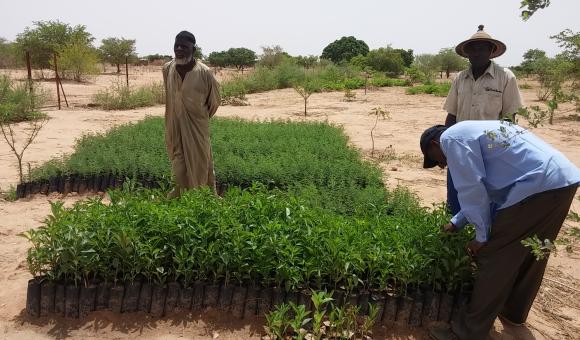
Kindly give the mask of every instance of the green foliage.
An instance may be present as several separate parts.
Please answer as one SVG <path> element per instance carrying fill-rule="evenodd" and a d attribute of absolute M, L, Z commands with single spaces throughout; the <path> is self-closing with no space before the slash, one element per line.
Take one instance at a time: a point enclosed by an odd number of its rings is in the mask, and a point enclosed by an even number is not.
<path fill-rule="evenodd" d="M 0 123 L 16 123 L 24 121 L 31 121 L 46 117 L 46 114 L 40 112 L 39 108 L 43 105 L 47 98 L 47 94 L 37 84 L 32 84 L 32 93 L 27 82 L 14 82 L 8 77 L 4 75 L 0 77 Z"/>
<path fill-rule="evenodd" d="M 521 0 L 520 5 L 520 9 L 523 9 L 521 13 L 521 18 L 525 21 L 527 21 L 534 13 L 540 9 L 543 9 L 549 6 L 551 0 Z"/>
<path fill-rule="evenodd" d="M 16 186 L 15 188 L 12 184 L 8 190 L 9 191 L 4 192 L 2 196 L 6 201 L 13 202 L 17 200 L 16 191 Z"/>
<path fill-rule="evenodd" d="M 417 70 L 420 75 L 424 75 L 425 80 L 420 80 L 427 84 L 432 83 L 434 80 L 436 75 L 440 70 L 439 59 L 436 55 L 430 54 L 422 54 L 416 56 L 413 63 L 411 67 Z"/>
<path fill-rule="evenodd" d="M 539 239 L 537 235 L 533 235 L 532 237 L 529 237 L 521 241 L 521 244 L 526 247 L 530 248 L 531 253 L 533 254 L 537 261 L 539 261 L 547 259 L 549 255 L 552 251 L 556 251 L 556 248 L 553 242 L 548 239 L 546 239 L 543 241 Z"/>
<path fill-rule="evenodd" d="M 540 63 L 547 58 L 545 51 L 538 49 L 531 49 L 526 51 L 523 56 L 523 60 L 521 64 L 521 70 L 525 75 L 529 76 L 530 74 L 534 74 L 538 72 Z"/>
<path fill-rule="evenodd" d="M 313 55 L 308 55 L 310 56 L 298 56 L 294 58 L 295 61 L 297 65 L 304 67 L 305 69 L 309 69 L 315 67 L 317 64 L 319 59 L 318 57 Z"/>
<path fill-rule="evenodd" d="M 300 123 L 280 122 L 260 123 L 218 119 L 212 119 L 211 126 L 212 136 L 211 140 L 217 181 L 224 185 L 250 187 L 254 181 L 273 187 L 284 188 L 305 196 L 312 202 L 319 202 L 327 208 L 343 212 L 352 212 L 351 201 L 355 200 L 372 204 L 379 204 L 386 195 L 382 182 L 380 169 L 359 159 L 359 153 L 348 145 L 347 139 L 339 128 L 320 123 Z M 103 173 L 113 173 L 131 177 L 150 177 L 170 184 L 171 171 L 165 146 L 163 118 L 149 118 L 137 124 L 118 127 L 103 135 L 88 135 L 79 140 L 74 153 L 62 160 L 57 159 L 31 171 L 33 179 L 49 178 L 61 174 L 76 174 L 87 175 Z"/>
<path fill-rule="evenodd" d="M 5 39 L 0 37 L 0 68 L 15 68 L 22 65 L 24 62 L 24 57 L 18 49 L 17 44 L 9 42 Z"/>
<path fill-rule="evenodd" d="M 189 191 L 179 199 L 166 199 L 165 192 L 134 189 L 127 185 L 123 191 L 110 191 L 110 205 L 98 198 L 76 203 L 72 208 L 64 209 L 62 203 L 53 203 L 53 211 L 42 226 L 22 234 L 32 243 L 27 259 L 32 275 L 81 282 L 97 277 L 110 281 L 121 280 L 131 281 L 140 276 L 159 284 L 173 279 L 188 285 L 199 279 L 228 284 L 247 284 L 256 283 L 294 290 L 307 288 L 332 289 L 343 287 L 348 291 L 356 288 L 400 290 L 409 285 L 431 284 L 437 288 L 456 289 L 460 283 L 471 280 L 470 260 L 461 248 L 472 235 L 467 233 L 451 235 L 442 234 L 438 227 L 449 218 L 443 209 L 432 211 L 418 207 L 417 201 L 407 201 L 403 192 L 395 194 L 384 204 L 364 207 L 358 215 L 344 216 L 317 208 L 293 194 L 256 186 L 247 190 L 231 189 L 221 199 L 208 190 Z M 317 311 L 323 312 L 325 298 Z"/>
<path fill-rule="evenodd" d="M 94 39 L 91 34 L 87 32 L 85 25 L 78 25 L 73 27 L 57 20 L 58 21 L 34 21 L 34 28 L 25 27 L 25 31 L 17 35 L 16 43 L 23 56 L 25 51 L 29 51 L 31 55 L 31 62 L 33 67 L 42 68 L 50 68 L 53 59 L 53 55 L 68 46 L 74 43 L 84 46 L 90 46 Z"/>
<path fill-rule="evenodd" d="M 322 53 L 321 58 L 330 60 L 335 63 L 339 63 L 344 61 L 348 62 L 354 57 L 360 55 L 366 56 L 369 51 L 369 47 L 364 41 L 356 39 L 355 37 L 351 36 L 347 37 L 345 36 L 331 43 L 324 48 Z"/>
<path fill-rule="evenodd" d="M 468 67 L 468 61 L 464 58 L 460 56 L 455 52 L 454 48 L 443 48 L 436 56 L 436 64 L 441 72 L 445 72 L 448 79 L 451 72 L 459 71 L 464 69 Z"/>
<path fill-rule="evenodd" d="M 101 40 L 101 44 L 102 43 L 99 49 L 100 50 L 104 60 L 108 62 L 117 66 L 117 73 L 120 73 L 120 65 L 125 63 L 127 57 L 135 56 L 135 46 L 136 40 L 112 37 Z"/>
<path fill-rule="evenodd" d="M 79 44 L 75 42 L 63 48 L 59 51 L 59 73 L 66 79 L 72 79 L 79 82 L 83 80 L 85 76 L 99 73 L 98 60 L 98 53 L 91 47 L 83 44 Z"/>
<path fill-rule="evenodd" d="M 136 88 L 128 87 L 120 81 L 112 84 L 109 88 L 98 92 L 93 98 L 94 102 L 99 106 L 106 110 L 124 110 L 157 105 L 158 104 L 165 104 L 165 89 L 163 84 L 159 82 L 155 82 L 150 85 Z"/>
<path fill-rule="evenodd" d="M 220 88 L 222 99 L 227 102 L 230 98 L 243 97 L 247 94 L 262 92 L 278 89 L 294 87 L 295 84 L 301 84 L 307 79 L 311 82 L 316 89 L 315 91 L 341 91 L 364 88 L 365 84 L 365 79 L 358 71 L 353 68 L 345 66 L 337 66 L 331 63 L 327 64 L 320 63 L 316 66 L 306 70 L 292 61 L 288 60 L 279 65 L 271 68 L 258 65 L 250 75 L 236 77 L 221 84 Z M 410 84 L 406 80 L 400 79 L 388 78 L 382 75 L 376 74 L 370 79 L 371 85 L 379 87 L 392 86 L 407 86 Z"/>
<path fill-rule="evenodd" d="M 446 97 L 451 87 L 451 83 L 433 83 L 435 84 L 420 85 L 411 87 L 406 90 L 406 93 L 412 95 L 424 93 L 425 94 L 432 94 L 439 97 Z"/>
<path fill-rule="evenodd" d="M 408 50 L 397 48 L 399 49 L 393 49 L 393 51 L 400 54 L 403 60 L 404 67 L 408 68 L 409 66 L 410 68 L 414 61 L 414 57 L 413 50 L 411 49 L 406 49 Z"/>
<path fill-rule="evenodd" d="M 257 57 L 254 51 L 246 48 L 231 48 L 226 51 L 216 52 L 209 53 L 208 60 L 209 64 L 215 67 L 225 67 L 230 66 L 235 67 L 239 70 L 243 72 L 244 68 L 252 66 L 256 63 Z"/>
<path fill-rule="evenodd" d="M 262 54 L 259 59 L 258 64 L 265 67 L 272 68 L 279 65 L 285 61 L 286 59 L 290 58 L 287 53 L 283 51 L 282 46 L 276 45 L 274 46 L 266 46 L 262 47 Z"/>
<path fill-rule="evenodd" d="M 367 65 L 373 69 L 380 72 L 384 72 L 391 76 L 397 76 L 402 74 L 404 69 L 405 65 L 403 58 L 400 53 L 393 49 L 389 47 L 385 48 L 380 48 L 375 50 L 371 50 L 366 56 L 367 61 Z"/>

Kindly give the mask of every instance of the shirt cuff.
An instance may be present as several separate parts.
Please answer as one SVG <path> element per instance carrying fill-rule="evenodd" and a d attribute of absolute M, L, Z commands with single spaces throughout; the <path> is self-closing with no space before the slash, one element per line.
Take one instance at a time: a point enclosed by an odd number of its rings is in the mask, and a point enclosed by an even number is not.
<path fill-rule="evenodd" d="M 459 212 L 451 219 L 451 223 L 459 230 L 463 229 L 468 223 L 468 221 L 464 215 L 460 212 Z"/>
<path fill-rule="evenodd" d="M 488 239 L 486 231 L 482 231 L 476 228 L 476 233 L 475 240 L 478 242 L 482 243 L 486 243 Z"/>

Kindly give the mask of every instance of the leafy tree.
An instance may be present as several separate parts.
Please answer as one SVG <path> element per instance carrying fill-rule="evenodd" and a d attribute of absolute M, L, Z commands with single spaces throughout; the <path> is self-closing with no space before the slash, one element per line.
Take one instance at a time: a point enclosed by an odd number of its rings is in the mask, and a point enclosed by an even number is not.
<path fill-rule="evenodd" d="M 414 59 L 412 66 L 419 70 L 425 77 L 424 82 L 429 83 L 433 81 L 435 77 L 436 72 L 439 72 L 441 68 L 438 63 L 438 59 L 436 55 L 430 54 L 420 54 L 422 55 L 417 55 Z"/>
<path fill-rule="evenodd" d="M 125 58 L 129 56 L 133 56 L 135 53 L 135 40 L 120 38 L 111 37 L 102 40 L 102 44 L 100 48 L 99 48 L 105 61 L 117 65 L 117 73 L 120 73 L 120 65 L 125 62 Z"/>
<path fill-rule="evenodd" d="M 210 65 L 214 67 L 225 67 L 229 64 L 228 63 L 227 51 L 223 51 L 219 52 L 211 52 L 208 57 L 207 60 Z"/>
<path fill-rule="evenodd" d="M 295 60 L 297 64 L 305 68 L 305 69 L 309 69 L 315 66 L 318 62 L 318 57 L 314 55 L 311 55 L 307 56 L 299 56 L 295 57 Z"/>
<path fill-rule="evenodd" d="M 16 44 L 21 52 L 29 51 L 31 55 L 31 62 L 34 67 L 43 68 L 49 68 L 53 59 L 53 54 L 58 52 L 67 46 L 74 43 L 80 45 L 89 46 L 94 39 L 91 34 L 87 32 L 85 25 L 77 25 L 73 27 L 59 21 L 36 21 L 33 28 L 26 27 L 24 31 L 17 35 Z"/>
<path fill-rule="evenodd" d="M 273 46 L 263 46 L 262 49 L 263 52 L 259 60 L 259 64 L 269 68 L 272 68 L 281 64 L 285 59 L 289 57 L 287 53 L 283 50 L 281 46 L 277 45 Z"/>
<path fill-rule="evenodd" d="M 322 53 L 321 58 L 325 59 L 329 59 L 335 63 L 339 63 L 344 61 L 348 62 L 354 57 L 360 55 L 366 56 L 369 52 L 369 48 L 367 44 L 363 41 L 359 40 L 352 36 L 347 37 L 343 37 L 331 43 L 325 47 Z"/>
<path fill-rule="evenodd" d="M 0 37 L 0 68 L 12 68 L 22 64 L 22 60 L 24 60 L 24 57 L 20 55 L 15 44 L 9 42 L 5 39 Z"/>
<path fill-rule="evenodd" d="M 208 57 L 208 61 L 212 66 L 217 67 L 222 67 L 231 66 L 235 67 L 243 73 L 244 68 L 251 66 L 253 66 L 256 62 L 257 57 L 254 51 L 246 48 L 231 48 L 226 51 L 218 52 L 212 52 Z"/>
<path fill-rule="evenodd" d="M 74 43 L 62 48 L 59 52 L 59 69 L 65 79 L 73 79 L 79 82 L 83 80 L 84 76 L 91 74 L 97 74 L 99 71 L 97 64 L 99 60 L 98 53 L 94 48 L 78 43 Z"/>
<path fill-rule="evenodd" d="M 401 56 L 403 60 L 404 66 L 408 68 L 409 66 L 410 68 L 414 60 L 413 50 L 411 49 L 403 50 L 405 49 L 395 49 L 392 51 L 398 52 Z"/>
<path fill-rule="evenodd" d="M 543 9 L 549 6 L 551 0 L 521 0 L 520 5 L 520 9 L 523 9 L 521 13 L 521 16 L 524 21 L 528 20 L 537 10 L 542 9 Z"/>
<path fill-rule="evenodd" d="M 436 56 L 437 64 L 439 67 L 441 72 L 445 72 L 448 79 L 451 72 L 459 71 L 467 68 L 468 64 L 467 60 L 456 53 L 453 48 L 443 48 Z"/>
<path fill-rule="evenodd" d="M 531 49 L 526 51 L 523 56 L 523 60 L 521 64 L 521 70 L 524 74 L 529 75 L 536 72 L 537 67 L 541 62 L 547 58 L 545 51 L 538 49 Z"/>
<path fill-rule="evenodd" d="M 361 71 L 365 69 L 366 68 L 370 68 L 368 65 L 368 58 L 365 56 L 361 55 L 357 55 L 350 60 L 349 64 L 356 69 Z"/>
<path fill-rule="evenodd" d="M 405 66 L 404 61 L 400 53 L 393 49 L 389 47 L 385 48 L 381 48 L 372 50 L 368 53 L 366 57 L 367 61 L 367 65 L 377 71 L 384 72 L 390 75 L 395 76 L 402 74 Z"/>

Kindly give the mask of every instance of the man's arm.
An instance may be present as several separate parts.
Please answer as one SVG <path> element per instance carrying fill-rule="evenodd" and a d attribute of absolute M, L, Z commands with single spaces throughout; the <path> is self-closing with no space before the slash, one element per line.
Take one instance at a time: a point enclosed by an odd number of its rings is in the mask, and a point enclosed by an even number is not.
<path fill-rule="evenodd" d="M 456 124 L 456 115 L 449 113 L 448 114 L 445 121 L 445 125 L 446 127 L 450 127 L 455 124 Z"/>
<path fill-rule="evenodd" d="M 457 140 L 452 137 L 441 140 L 441 145 L 445 153 L 454 184 L 458 192 L 458 198 L 461 205 L 461 211 L 450 221 L 459 228 L 463 226 L 468 222 L 474 224 L 476 229 L 476 240 L 481 243 L 487 242 L 488 232 L 491 225 L 490 202 L 485 186 L 483 182 L 486 176 L 485 166 L 481 152 L 481 148 L 477 139 L 469 140 Z"/>
<path fill-rule="evenodd" d="M 501 118 L 509 118 L 515 121 L 515 115 L 522 106 L 523 108 L 523 102 L 522 98 L 521 93 L 518 86 L 516 77 L 510 70 L 506 70 L 507 74 L 507 81 L 503 91 L 502 100 L 502 105 Z"/>
<path fill-rule="evenodd" d="M 208 108 L 208 113 L 210 118 L 215 114 L 217 110 L 221 103 L 221 99 L 219 87 L 219 84 L 209 69 L 206 74 L 207 74 L 209 90 L 208 92 L 208 96 L 206 100 L 206 104 Z"/>

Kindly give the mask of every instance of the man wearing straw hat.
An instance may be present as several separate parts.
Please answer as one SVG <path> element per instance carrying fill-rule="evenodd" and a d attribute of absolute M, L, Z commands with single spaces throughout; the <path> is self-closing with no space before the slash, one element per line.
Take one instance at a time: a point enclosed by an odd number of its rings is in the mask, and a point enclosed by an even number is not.
<path fill-rule="evenodd" d="M 196 40 L 193 34 L 187 31 L 183 31 L 176 35 L 174 46 L 175 59 L 163 65 L 163 76 L 166 94 L 165 127 L 165 137 L 168 155 L 171 162 L 172 171 L 176 181 L 176 188 L 170 193 L 168 197 L 178 197 L 185 190 L 208 186 L 215 191 L 215 180 L 210 140 L 209 120 L 216 112 L 220 104 L 219 86 L 209 68 L 194 58 Z"/>
<path fill-rule="evenodd" d="M 506 51 L 506 45 L 502 42 L 493 38 L 483 30 L 484 26 L 479 24 L 477 32 L 468 39 L 457 45 L 455 51 L 461 56 L 469 59 L 470 68 L 459 73 L 453 82 L 449 93 L 444 105 L 444 108 L 448 113 L 445 123 L 448 127 L 465 120 L 495 120 L 507 118 L 513 119 L 515 114 L 522 105 L 522 100 L 515 76 L 509 69 L 501 67 L 490 60 L 500 56 Z M 447 180 L 447 203 L 450 210 L 453 215 L 457 214 L 460 210 L 457 194 L 451 177 L 448 171 Z"/>

